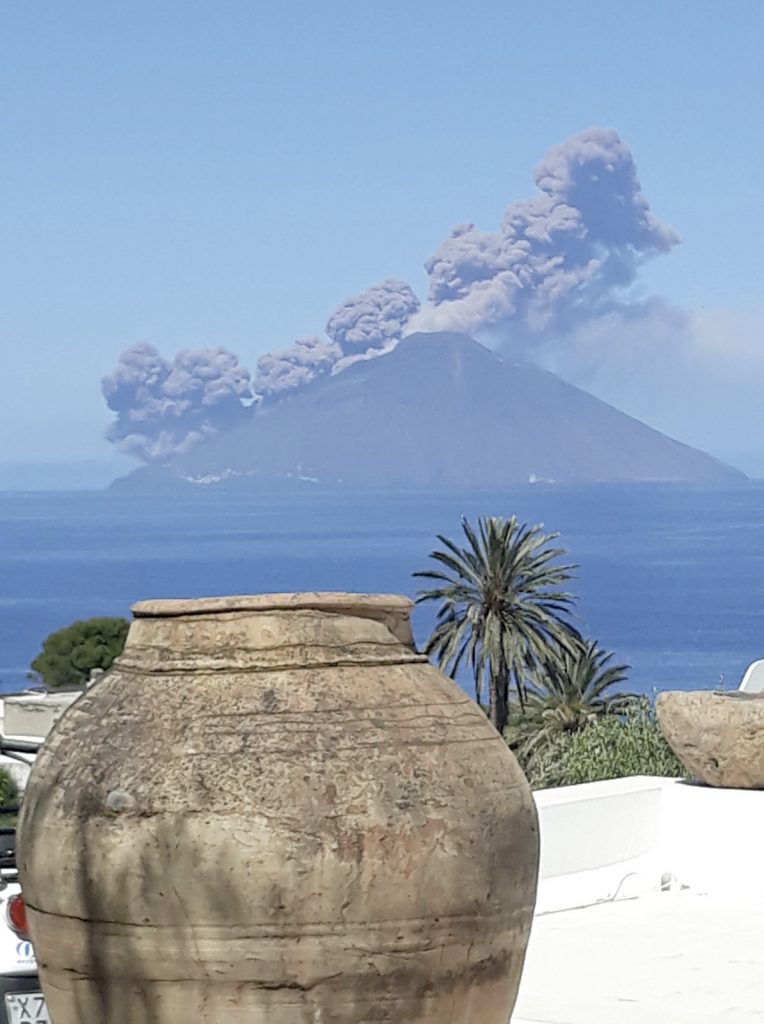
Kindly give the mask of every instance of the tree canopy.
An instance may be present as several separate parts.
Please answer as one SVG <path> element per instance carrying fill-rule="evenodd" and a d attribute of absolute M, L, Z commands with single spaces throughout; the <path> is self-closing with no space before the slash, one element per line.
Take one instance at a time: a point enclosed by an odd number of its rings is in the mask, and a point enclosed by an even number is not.
<path fill-rule="evenodd" d="M 621 715 L 633 708 L 639 699 L 636 694 L 618 689 L 626 680 L 629 666 L 622 664 L 611 665 L 614 655 L 599 647 L 595 640 L 577 642 L 572 650 L 561 650 L 527 687 L 523 704 L 512 701 L 506 737 L 515 751 L 524 747 L 527 752 L 554 737 L 554 733 L 577 731 L 604 715 Z"/>
<path fill-rule="evenodd" d="M 14 779 L 8 770 L 4 768 L 0 768 L 0 806 L 5 807 L 13 807 L 17 805 L 19 800 L 19 794 L 18 787 Z"/>
<path fill-rule="evenodd" d="M 32 663 L 31 667 L 49 688 L 69 688 L 84 687 L 89 680 L 94 669 L 106 671 L 123 650 L 129 626 L 127 619 L 117 617 L 97 617 L 77 621 L 50 634 L 43 643 L 41 652 Z"/>
<path fill-rule="evenodd" d="M 472 667 L 478 703 L 487 689 L 489 717 L 499 732 L 503 732 L 508 720 L 510 688 L 523 705 L 528 681 L 563 650 L 571 650 L 580 637 L 569 618 L 575 598 L 564 590 L 575 567 L 558 563 L 565 550 L 553 546 L 558 534 L 545 535 L 539 526 L 527 527 L 514 518 L 482 517 L 474 530 L 464 517 L 461 523 L 467 544 L 463 547 L 443 536 L 437 536 L 444 549 L 430 553 L 440 568 L 413 573 L 417 577 L 435 582 L 435 587 L 419 592 L 418 601 L 439 601 L 436 624 L 424 650 L 435 658 L 440 667 L 454 675 L 463 663 Z"/>
<path fill-rule="evenodd" d="M 513 749 L 533 789 L 541 789 L 639 775 L 670 777 L 685 777 L 687 773 L 669 746 L 656 719 L 654 708 L 646 697 L 641 697 L 632 701 L 623 713 L 601 713 L 574 730 L 558 729 L 546 735 L 544 742 L 536 745 L 525 743 Z"/>

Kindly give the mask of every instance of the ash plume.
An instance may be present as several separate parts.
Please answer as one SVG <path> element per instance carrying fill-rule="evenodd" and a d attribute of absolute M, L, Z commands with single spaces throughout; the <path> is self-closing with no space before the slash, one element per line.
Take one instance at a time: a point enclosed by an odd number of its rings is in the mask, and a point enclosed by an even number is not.
<path fill-rule="evenodd" d="M 388 278 L 380 283 L 346 300 L 330 316 L 326 325 L 326 333 L 342 350 L 345 356 L 362 355 L 374 349 L 388 348 L 391 343 L 400 339 L 404 328 L 420 307 L 419 300 L 408 283 L 396 278 Z"/>
<path fill-rule="evenodd" d="M 299 339 L 288 349 L 264 356 L 258 361 L 254 389 L 265 400 L 280 397 L 294 389 L 326 375 L 339 372 L 358 360 L 372 358 L 390 350 L 401 338 L 404 327 L 420 307 L 419 299 L 407 283 L 395 278 L 390 278 L 346 300 L 329 317 L 326 327 L 327 340 L 312 336 Z"/>
<path fill-rule="evenodd" d="M 255 392 L 264 399 L 279 397 L 286 393 L 302 386 L 321 376 L 328 374 L 342 357 L 342 350 L 339 345 L 314 336 L 307 336 L 296 340 L 290 348 L 274 353 L 266 354 L 258 360 L 254 385 Z"/>
<path fill-rule="evenodd" d="M 425 264 L 430 280 L 428 302 L 408 324 L 406 331 L 457 330 L 480 335 L 508 335 L 513 343 L 527 348 L 536 342 L 554 339 L 617 309 L 632 306 L 628 292 L 645 260 L 668 251 L 681 240 L 674 230 L 654 216 L 641 189 L 630 149 L 614 130 L 593 127 L 550 149 L 535 170 L 536 196 L 509 206 L 497 231 L 482 231 L 472 224 L 458 225 Z"/>
<path fill-rule="evenodd" d="M 462 332 L 513 350 L 516 354 L 575 379 L 585 372 L 594 379 L 597 367 L 622 360 L 624 344 L 636 351 L 631 343 L 643 324 L 653 337 L 674 334 L 683 315 L 655 299 L 638 299 L 633 288 L 643 263 L 679 244 L 679 235 L 653 214 L 639 182 L 632 152 L 615 130 L 592 127 L 549 149 L 535 170 L 536 195 L 509 205 L 497 230 L 485 231 L 470 223 L 457 226 L 424 264 L 429 276 L 428 300 L 422 304 L 408 283 L 393 276 L 346 300 L 329 315 L 324 336 L 299 337 L 289 348 L 260 357 L 254 381 L 233 353 L 224 348 L 183 351 L 168 363 L 151 345 L 137 345 L 123 353 L 117 369 L 103 380 L 103 393 L 117 418 L 106 435 L 123 450 L 146 460 L 163 460 L 192 446 L 212 432 L 228 429 L 256 411 L 247 405 L 277 401 L 326 376 L 340 373 L 353 363 L 386 354 L 408 333 L 441 331 Z"/>
<path fill-rule="evenodd" d="M 234 353 L 223 347 L 181 350 L 170 363 L 151 344 L 137 344 L 123 352 L 114 371 L 102 378 L 102 391 L 109 407 L 118 416 L 105 435 L 123 451 L 147 461 L 162 461 L 187 450 L 210 434 L 232 428 L 248 416 L 247 405 L 253 398 L 250 375 Z"/>

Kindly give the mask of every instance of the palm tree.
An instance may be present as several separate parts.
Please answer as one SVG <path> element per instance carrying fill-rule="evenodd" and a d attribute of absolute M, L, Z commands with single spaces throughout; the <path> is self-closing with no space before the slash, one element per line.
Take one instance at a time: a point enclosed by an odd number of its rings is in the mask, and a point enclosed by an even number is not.
<path fill-rule="evenodd" d="M 440 601 L 434 629 L 424 648 L 452 678 L 465 661 L 472 667 L 477 698 L 480 705 L 487 689 L 489 718 L 501 734 L 507 723 L 511 686 L 522 706 L 528 678 L 548 663 L 557 649 L 571 649 L 580 635 L 568 619 L 574 600 L 562 587 L 572 578 L 573 567 L 555 562 L 565 551 L 551 546 L 559 534 L 545 535 L 539 526 L 529 527 L 512 518 L 481 517 L 476 532 L 463 517 L 461 523 L 467 543 L 464 548 L 443 536 L 437 536 L 444 549 L 430 554 L 443 568 L 417 572 L 414 576 L 436 582 L 434 588 L 418 592 L 417 602 Z"/>
<path fill-rule="evenodd" d="M 610 665 L 614 655 L 599 647 L 597 641 L 580 641 L 571 649 L 561 649 L 526 688 L 522 707 L 518 701 L 510 711 L 509 743 L 526 757 L 548 737 L 557 733 L 575 731 L 603 715 L 622 715 L 636 708 L 640 700 L 637 694 L 625 691 L 613 692 L 613 688 L 624 682 L 630 666 L 622 664 Z"/>

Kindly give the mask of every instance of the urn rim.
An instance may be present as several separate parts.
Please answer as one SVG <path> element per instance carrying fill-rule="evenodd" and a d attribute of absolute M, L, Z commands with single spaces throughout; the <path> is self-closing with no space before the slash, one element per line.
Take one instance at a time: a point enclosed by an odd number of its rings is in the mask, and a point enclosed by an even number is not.
<path fill-rule="evenodd" d="M 414 605 L 412 600 L 402 595 L 326 591 L 322 592 L 271 593 L 190 598 L 149 599 L 134 603 L 130 608 L 134 618 L 168 618 L 242 612 L 295 611 L 318 611 L 341 614 L 360 614 L 366 617 L 389 614 L 409 614 Z"/>

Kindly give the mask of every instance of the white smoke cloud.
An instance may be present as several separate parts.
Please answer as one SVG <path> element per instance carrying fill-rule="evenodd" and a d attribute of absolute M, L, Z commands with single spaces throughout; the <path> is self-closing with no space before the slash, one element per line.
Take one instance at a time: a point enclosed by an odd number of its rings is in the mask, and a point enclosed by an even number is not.
<path fill-rule="evenodd" d="M 510 205 L 497 232 L 485 232 L 470 224 L 457 226 L 425 264 L 430 280 L 428 303 L 407 324 L 406 333 L 422 330 L 456 330 L 485 336 L 501 332 L 526 349 L 568 332 L 629 303 L 628 288 L 636 279 L 640 266 L 649 258 L 668 251 L 680 241 L 675 231 L 654 217 L 640 187 L 631 150 L 613 129 L 591 128 L 550 149 L 535 170 L 535 182 L 541 194 Z"/>
<path fill-rule="evenodd" d="M 361 353 L 352 355 L 344 356 L 334 365 L 331 372 L 333 376 L 343 371 L 356 363 L 369 361 L 392 352 L 395 348 L 400 340 L 400 338 L 394 338 L 389 341 L 387 345 L 379 348 L 371 348 Z"/>
<path fill-rule="evenodd" d="M 764 376 L 764 312 L 746 313 L 730 310 L 684 311 L 657 299 L 640 304 L 637 309 L 618 310 L 579 327 L 570 339 L 546 346 L 540 364 L 657 429 L 707 451 L 754 475 L 764 476 L 764 453 L 761 449 L 760 399 Z"/>
<path fill-rule="evenodd" d="M 253 398 L 250 374 L 240 363 L 237 356 L 224 347 L 182 350 L 171 362 L 166 361 L 152 344 L 138 344 L 123 352 L 114 371 L 102 379 L 102 390 L 110 409 L 117 413 L 117 418 L 107 431 L 107 437 L 124 452 L 148 461 L 161 461 L 188 449 L 210 434 L 233 427 L 248 417 L 247 406 Z"/>

